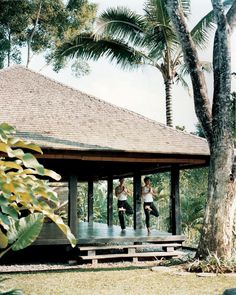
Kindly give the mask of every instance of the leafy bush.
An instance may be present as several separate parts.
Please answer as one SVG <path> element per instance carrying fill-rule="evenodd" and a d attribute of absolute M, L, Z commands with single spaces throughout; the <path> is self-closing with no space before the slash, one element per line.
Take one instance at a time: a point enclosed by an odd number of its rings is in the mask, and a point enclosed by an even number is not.
<path fill-rule="evenodd" d="M 229 260 L 222 259 L 218 257 L 215 253 L 209 253 L 208 257 L 206 259 L 202 260 L 197 259 L 192 262 L 187 266 L 187 270 L 191 272 L 198 272 L 217 273 L 231 273 L 236 272 L 236 258 L 235 254 L 234 257 Z"/>
<path fill-rule="evenodd" d="M 17 251 L 26 247 L 33 243 L 41 231 L 45 216 L 53 221 L 68 238 L 72 246 L 75 246 L 76 240 L 72 234 L 69 227 L 65 225 L 61 217 L 54 212 L 59 203 L 56 192 L 50 186 L 48 180 L 44 179 L 49 177 L 56 180 L 60 180 L 60 175 L 51 170 L 44 168 L 37 160 L 33 154 L 24 152 L 25 148 L 32 151 L 42 153 L 42 150 L 37 146 L 15 137 L 15 129 L 4 122 L 0 127 L 0 152 L 4 155 L 0 159 L 0 249 L 3 249 L 0 254 L 0 258 L 9 250 Z"/>

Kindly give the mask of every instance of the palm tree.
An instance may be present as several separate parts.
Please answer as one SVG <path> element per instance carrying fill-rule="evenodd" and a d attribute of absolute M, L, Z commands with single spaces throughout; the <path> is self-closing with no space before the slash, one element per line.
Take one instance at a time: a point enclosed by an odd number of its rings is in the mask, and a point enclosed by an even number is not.
<path fill-rule="evenodd" d="M 97 60 L 101 57 L 104 56 L 117 63 L 124 69 L 135 69 L 144 65 L 148 65 L 157 69 L 162 75 L 165 86 L 166 112 L 166 125 L 173 127 L 172 110 L 172 84 L 176 81 L 180 80 L 184 83 L 182 72 L 183 58 L 182 51 L 177 38 L 173 24 L 171 22 L 166 9 L 164 0 L 148 0 L 144 8 L 144 15 L 138 14 L 127 8 L 122 7 L 113 9 L 111 8 L 101 14 L 98 20 L 98 27 L 96 31 L 90 34 L 82 34 L 64 42 L 57 50 L 55 57 L 60 58 L 61 56 L 73 58 L 73 57 Z M 212 13 L 209 13 L 192 31 L 196 44 L 203 46 L 208 39 L 207 28 L 212 27 Z M 190 13 L 190 0 L 181 0 L 182 7 L 186 15 Z"/>

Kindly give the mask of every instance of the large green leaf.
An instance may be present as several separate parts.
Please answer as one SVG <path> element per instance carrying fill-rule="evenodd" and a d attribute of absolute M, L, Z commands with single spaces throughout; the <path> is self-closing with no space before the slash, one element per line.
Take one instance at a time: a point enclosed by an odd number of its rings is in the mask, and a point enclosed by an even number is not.
<path fill-rule="evenodd" d="M 42 228 L 44 219 L 44 215 L 40 213 L 33 213 L 26 217 L 24 217 L 20 219 L 16 222 L 12 224 L 7 234 L 8 236 L 9 242 L 10 244 L 14 243 L 12 246 L 12 250 L 15 251 L 25 248 L 30 245 L 35 241 L 39 234 Z"/>
<path fill-rule="evenodd" d="M 53 214 L 51 214 L 47 216 L 60 228 L 60 229 L 66 236 L 67 238 L 70 242 L 73 248 L 74 247 L 75 247 L 77 242 L 74 236 L 71 232 L 69 227 L 66 225 L 64 223 L 61 217 L 57 215 Z"/>
<path fill-rule="evenodd" d="M 6 235 L 1 231 L 1 228 L 0 230 L 0 249 L 5 249 L 8 245 L 8 239 Z"/>
<path fill-rule="evenodd" d="M 21 140 L 17 138 L 10 138 L 8 142 L 11 147 L 16 147 L 28 149 L 38 152 L 42 154 L 43 153 L 40 147 L 36 145 L 29 142 L 26 142 Z"/>
<path fill-rule="evenodd" d="M 43 165 L 41 165 L 33 155 L 29 153 L 25 153 L 22 158 L 23 163 L 25 167 L 30 168 L 34 168 L 39 174 L 40 175 L 44 175 L 44 169 Z"/>
<path fill-rule="evenodd" d="M 16 220 L 18 219 L 18 214 L 17 210 L 16 210 L 12 207 L 8 205 L 7 206 L 3 205 L 2 204 L 1 209 L 2 213 L 4 213 L 9 216 Z"/>

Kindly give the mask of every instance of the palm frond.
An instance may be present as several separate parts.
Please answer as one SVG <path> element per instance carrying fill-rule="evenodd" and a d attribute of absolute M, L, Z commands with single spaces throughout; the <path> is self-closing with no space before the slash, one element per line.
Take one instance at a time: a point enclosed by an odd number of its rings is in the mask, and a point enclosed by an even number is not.
<path fill-rule="evenodd" d="M 180 83 L 184 89 L 186 89 L 190 97 L 191 96 L 192 96 L 191 90 L 187 82 L 181 74 L 177 73 L 175 79 L 175 80 L 177 84 Z"/>
<path fill-rule="evenodd" d="M 196 45 L 201 49 L 203 49 L 207 47 L 207 42 L 208 44 L 210 32 L 216 28 L 215 24 L 214 13 L 212 9 L 211 11 L 202 18 L 195 26 L 191 31 L 191 35 Z M 234 1 L 235 0 L 225 0 L 223 3 L 225 9 L 227 9 L 231 6 Z"/>
<path fill-rule="evenodd" d="M 145 3 L 145 5 L 144 10 L 146 19 L 150 27 L 151 26 L 154 24 L 156 25 L 158 23 L 164 26 L 169 26 L 171 21 L 168 13 L 166 7 L 165 1 L 161 0 L 150 0 Z"/>
<path fill-rule="evenodd" d="M 167 27 L 157 24 L 157 25 L 152 28 L 151 28 L 146 32 L 143 45 L 148 48 L 154 55 L 156 51 L 157 57 L 159 56 L 161 51 L 166 50 L 171 50 L 179 46 L 179 42 L 177 38 L 175 33 L 171 27 Z"/>
<path fill-rule="evenodd" d="M 97 60 L 102 57 L 106 57 L 112 62 L 114 61 L 124 69 L 133 69 L 141 65 L 144 58 L 146 58 L 144 54 L 125 43 L 117 39 L 107 38 L 96 40 L 94 36 L 88 34 L 84 34 L 78 36 L 71 40 L 64 43 L 57 49 L 55 58 L 62 56 L 73 58 L 79 58 Z"/>
<path fill-rule="evenodd" d="M 143 34 L 145 30 L 146 26 L 145 20 L 143 16 L 136 13 L 129 9 L 125 7 L 120 7 L 116 8 L 110 8 L 102 13 L 98 20 L 98 25 L 96 30 L 95 35 L 99 37 L 101 36 L 112 36 L 112 38 L 122 40 L 131 43 L 135 46 L 139 46 L 142 42 Z"/>
<path fill-rule="evenodd" d="M 193 40 L 198 47 L 202 49 L 206 48 L 207 44 L 209 40 L 210 31 L 211 31 L 215 28 L 214 21 L 214 15 L 213 11 L 211 11 L 203 17 L 195 26 L 191 31 L 191 35 Z"/>
<path fill-rule="evenodd" d="M 191 1 L 189 0 L 181 0 L 180 3 L 181 6 L 184 14 L 186 18 L 187 17 L 190 15 L 191 9 Z"/>
<path fill-rule="evenodd" d="M 145 6 L 145 15 L 147 23 L 147 31 L 145 32 L 145 36 L 143 45 L 149 49 L 149 56 L 152 57 L 161 58 L 163 55 L 162 51 L 166 51 L 166 50 L 170 51 L 177 46 L 179 42 L 171 22 L 165 6 L 165 1 L 161 0 L 149 0 Z"/>

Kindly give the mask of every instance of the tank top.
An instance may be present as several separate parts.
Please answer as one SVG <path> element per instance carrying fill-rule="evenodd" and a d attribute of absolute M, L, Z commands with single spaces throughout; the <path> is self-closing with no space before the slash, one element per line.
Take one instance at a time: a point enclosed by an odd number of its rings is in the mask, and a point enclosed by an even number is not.
<path fill-rule="evenodd" d="M 127 200 L 127 195 L 125 191 L 124 190 L 120 190 L 122 189 L 118 186 L 116 189 L 117 195 L 118 200 L 121 201 Z"/>
<path fill-rule="evenodd" d="M 150 193 L 150 188 L 145 186 L 143 188 L 143 193 L 146 195 L 143 195 L 144 201 L 145 202 L 153 202 L 153 196 L 151 192 Z"/>

